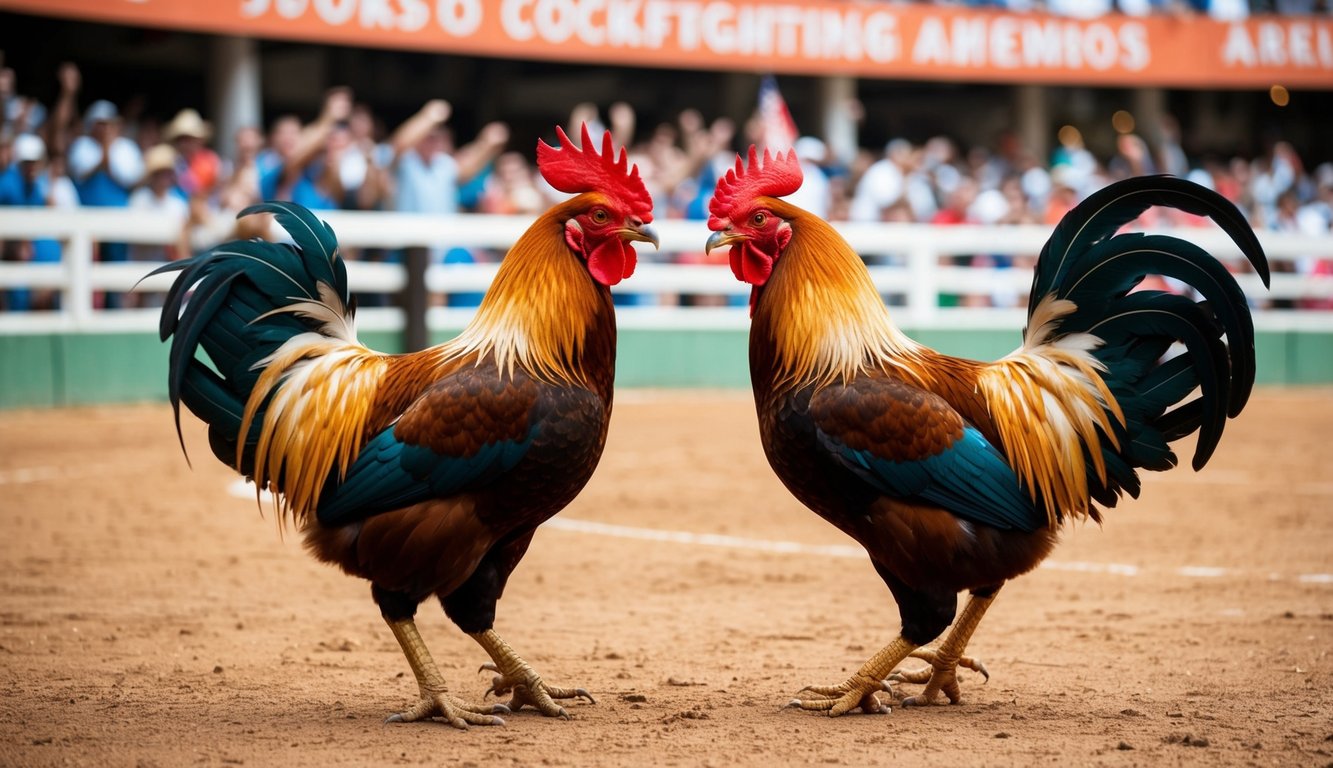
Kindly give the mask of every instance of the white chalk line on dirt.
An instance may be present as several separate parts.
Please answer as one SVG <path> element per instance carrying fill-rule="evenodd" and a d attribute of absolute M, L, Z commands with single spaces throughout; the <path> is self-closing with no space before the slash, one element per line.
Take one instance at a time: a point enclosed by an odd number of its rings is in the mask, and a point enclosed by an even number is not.
<path fill-rule="evenodd" d="M 796 554 L 860 559 L 868 556 L 862 547 L 848 545 L 813 545 L 788 541 L 755 539 L 721 534 L 701 534 L 690 532 L 643 528 L 560 517 L 544 522 L 543 527 L 571 532 L 631 539 L 788 554 Z M 1038 567 L 1057 571 L 1136 576 L 1143 574 L 1143 569 L 1133 564 L 1046 560 Z M 1173 570 L 1176 575 L 1192 578 L 1214 578 L 1246 575 L 1245 571 L 1220 567 L 1202 566 L 1183 566 Z M 1333 573 L 1297 574 L 1294 579 L 1300 583 L 1333 584 Z M 1276 573 L 1268 573 L 1267 578 L 1273 581 L 1282 581 L 1290 578 Z"/>
<path fill-rule="evenodd" d="M 638 540 L 774 553 L 860 559 L 868 557 L 864 549 L 853 545 L 819 545 L 788 541 L 757 539 L 730 535 L 656 529 L 597 522 L 558 516 L 547 521 L 542 527 L 569 532 Z M 1131 564 L 1046 560 L 1038 567 L 1056 571 L 1135 576 L 1142 575 L 1142 568 Z M 1248 575 L 1242 570 L 1203 566 L 1184 566 L 1173 570 L 1176 575 L 1192 578 L 1213 578 Z M 1283 581 L 1293 578 L 1300 583 L 1319 584 L 1333 584 L 1333 574 L 1321 573 L 1299 574 L 1291 578 L 1278 573 L 1267 573 L 1266 578 L 1271 581 Z M 255 499 L 254 485 L 239 477 L 229 484 L 227 490 L 230 495 L 251 501 Z"/>
<path fill-rule="evenodd" d="M 18 468 L 0 471 L 0 485 L 32 483 L 59 478 L 63 474 L 61 468 L 50 466 L 39 466 L 37 467 Z"/>

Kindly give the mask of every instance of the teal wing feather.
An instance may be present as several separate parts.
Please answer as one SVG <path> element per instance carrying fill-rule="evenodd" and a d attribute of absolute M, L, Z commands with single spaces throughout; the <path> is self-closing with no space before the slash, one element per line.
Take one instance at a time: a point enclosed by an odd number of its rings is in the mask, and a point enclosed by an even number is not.
<path fill-rule="evenodd" d="M 847 384 L 825 386 L 809 398 L 809 417 L 816 439 L 830 458 L 879 493 L 893 498 L 936 505 L 965 520 L 1005 530 L 1033 531 L 1046 526 L 1046 519 L 1000 452 L 943 400 L 903 382 L 864 375 Z"/>

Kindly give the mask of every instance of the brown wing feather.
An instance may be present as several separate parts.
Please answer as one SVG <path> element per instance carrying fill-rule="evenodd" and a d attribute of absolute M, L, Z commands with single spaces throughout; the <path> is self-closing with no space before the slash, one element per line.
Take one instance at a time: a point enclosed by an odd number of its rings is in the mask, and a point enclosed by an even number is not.
<path fill-rule="evenodd" d="M 867 375 L 857 379 L 855 387 L 833 387 L 820 390 L 811 400 L 811 415 L 824 430 L 836 433 L 844 444 L 855 450 L 871 450 L 877 455 L 892 461 L 909 461 L 936 455 L 945 450 L 963 435 L 963 418 L 939 396 L 893 378 Z"/>

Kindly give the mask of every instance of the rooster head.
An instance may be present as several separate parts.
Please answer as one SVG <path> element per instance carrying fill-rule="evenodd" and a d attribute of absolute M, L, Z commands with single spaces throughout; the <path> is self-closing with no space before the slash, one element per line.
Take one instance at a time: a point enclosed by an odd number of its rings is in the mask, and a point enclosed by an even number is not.
<path fill-rule="evenodd" d="M 569 247 L 585 260 L 590 274 L 601 284 L 611 286 L 630 276 L 637 265 L 637 256 L 631 242 L 638 241 L 659 245 L 658 235 L 649 225 L 652 220 L 652 200 L 639 175 L 637 166 L 629 165 L 624 147 L 617 156 L 609 130 L 604 134 L 600 154 L 593 143 L 586 124 L 581 127 L 581 142 L 577 147 L 557 125 L 560 147 L 553 147 L 539 140 L 537 152 L 539 170 L 548 183 L 559 191 L 580 195 L 570 202 L 572 214 L 564 223 L 564 238 Z"/>
<path fill-rule="evenodd" d="M 761 160 L 752 144 L 748 152 L 748 166 L 739 155 L 734 169 L 730 169 L 718 183 L 709 207 L 708 227 L 715 232 L 706 243 L 706 251 L 725 246 L 731 246 L 730 257 L 731 268 L 737 279 L 758 287 L 766 283 L 772 272 L 774 264 L 792 237 L 791 223 L 773 211 L 777 201 L 772 198 L 793 194 L 802 185 L 803 173 L 794 150 L 771 157 L 766 149 Z"/>

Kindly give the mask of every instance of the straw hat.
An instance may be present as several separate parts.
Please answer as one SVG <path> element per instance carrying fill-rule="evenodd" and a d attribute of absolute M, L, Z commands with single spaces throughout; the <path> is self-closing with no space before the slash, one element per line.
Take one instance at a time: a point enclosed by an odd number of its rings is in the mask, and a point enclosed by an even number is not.
<path fill-rule="evenodd" d="M 145 175 L 150 175 L 155 172 L 165 170 L 174 170 L 177 157 L 176 150 L 168 144 L 157 144 L 149 149 L 144 156 Z"/>
<path fill-rule="evenodd" d="M 211 127 L 208 122 L 204 121 L 198 112 L 193 109 L 187 108 L 181 110 L 164 129 L 164 138 L 169 141 L 182 136 L 187 136 L 207 140 L 211 135 Z"/>

